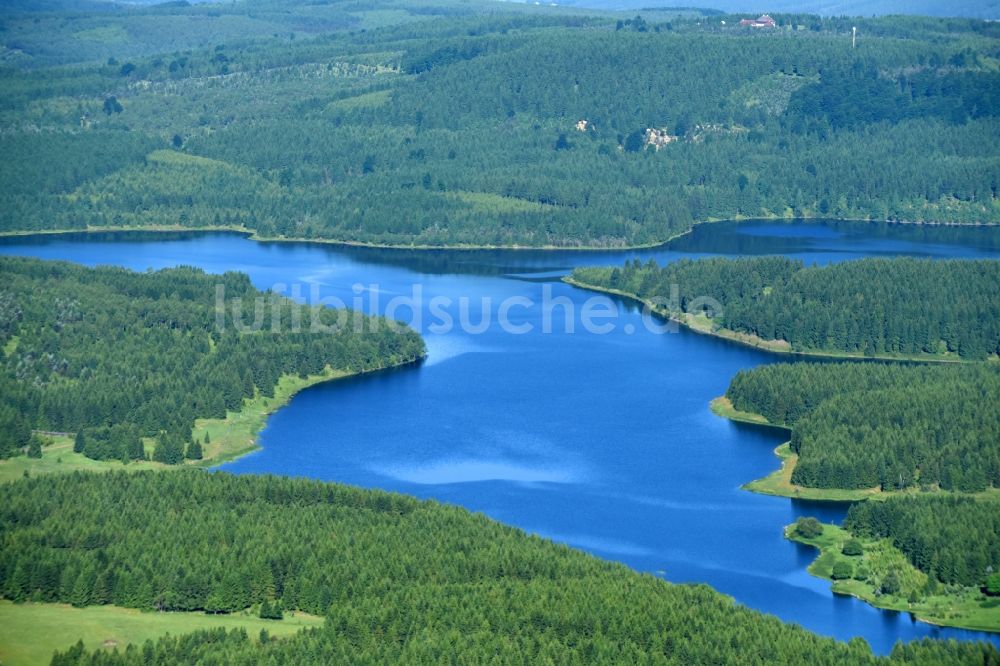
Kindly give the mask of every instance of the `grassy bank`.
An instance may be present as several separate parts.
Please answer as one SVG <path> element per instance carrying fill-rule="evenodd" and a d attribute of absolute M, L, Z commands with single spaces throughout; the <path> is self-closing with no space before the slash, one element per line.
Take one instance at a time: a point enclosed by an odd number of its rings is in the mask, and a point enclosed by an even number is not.
<path fill-rule="evenodd" d="M 258 448 L 257 438 L 270 415 L 288 402 L 298 392 L 313 385 L 350 376 L 356 373 L 334 370 L 328 367 L 324 373 L 305 377 L 286 375 L 280 378 L 275 388 L 273 397 L 258 395 L 254 399 L 245 400 L 242 408 L 237 412 L 228 412 L 225 419 L 196 419 L 193 435 L 200 442 L 204 442 L 207 433 L 210 442 L 203 446 L 204 459 L 193 464 L 201 466 L 209 466 L 237 458 Z"/>
<path fill-rule="evenodd" d="M 773 425 L 762 415 L 749 412 L 744 412 L 736 409 L 728 398 L 723 395 L 712 400 L 710 404 L 710 409 L 717 415 L 735 421 L 760 425 Z"/>
<path fill-rule="evenodd" d="M 339 246 L 378 249 L 413 250 L 512 250 L 579 251 L 583 252 L 596 251 L 649 249 L 661 246 L 681 236 L 690 233 L 690 229 L 650 243 L 617 246 L 601 245 L 539 245 L 517 244 L 505 245 L 458 243 L 452 244 L 428 244 L 378 243 L 345 239 L 266 236 L 246 227 L 229 225 L 187 227 L 176 225 L 159 225 L 137 226 L 133 225 L 112 227 L 97 226 L 80 229 L 49 229 L 0 231 L 0 238 L 13 237 L 61 235 L 71 234 L 145 232 L 153 233 L 178 232 L 231 232 L 245 234 L 249 240 L 273 243 L 314 243 Z"/>
<path fill-rule="evenodd" d="M 189 633 L 197 630 L 221 627 L 228 629 L 244 628 L 250 636 L 255 637 L 265 628 L 272 637 L 291 635 L 303 628 L 323 625 L 323 619 L 303 613 L 287 613 L 283 620 L 263 620 L 249 613 L 225 615 L 211 615 L 195 612 L 147 612 L 113 606 L 96 606 L 77 608 L 64 604 L 34 603 L 15 604 L 2 599 L 0 603 L 0 663 L 12 666 L 27 666 L 48 664 L 55 650 L 66 650 L 81 639 L 88 649 L 122 649 L 129 644 L 140 645 L 148 640 L 155 640 L 167 633 L 175 635 Z"/>
<path fill-rule="evenodd" d="M 744 485 L 744 489 L 761 494 L 801 499 L 828 501 L 857 501 L 879 496 L 887 496 L 892 493 L 884 493 L 878 488 L 860 489 L 814 488 L 793 484 L 791 479 L 798 457 L 790 448 L 787 442 L 774 449 L 774 453 L 781 461 L 780 468 L 763 478 L 752 481 Z"/>
<path fill-rule="evenodd" d="M 303 377 L 288 374 L 280 378 L 272 397 L 259 396 L 245 401 L 240 411 L 230 411 L 224 419 L 197 419 L 192 435 L 200 442 L 204 442 L 207 433 L 210 442 L 203 444 L 203 461 L 187 461 L 184 465 L 206 467 L 237 458 L 258 448 L 257 438 L 271 413 L 283 406 L 298 392 L 313 385 L 346 377 L 356 374 L 327 368 L 325 373 Z M 47 444 L 43 446 L 41 458 L 35 459 L 23 455 L 0 461 L 0 483 L 13 481 L 24 476 L 78 471 L 103 472 L 119 469 L 135 471 L 149 469 L 176 470 L 182 465 L 172 466 L 150 461 L 134 461 L 126 464 L 116 460 L 94 460 L 73 451 L 73 437 L 65 435 L 43 436 Z M 148 455 L 152 453 L 153 443 L 149 440 L 145 442 Z"/>
<path fill-rule="evenodd" d="M 761 494 L 801 499 L 832 501 L 858 501 L 883 493 L 878 489 L 849 490 L 845 489 L 810 488 L 794 484 L 790 480 L 799 456 L 790 450 L 789 442 L 784 442 L 773 451 L 781 462 L 780 467 L 766 477 L 752 481 L 744 485 L 743 489 Z M 763 415 L 737 410 L 726 396 L 721 396 L 712 400 L 710 404 L 713 413 L 721 417 L 744 423 L 784 428 L 784 426 L 771 424 Z"/>
<path fill-rule="evenodd" d="M 782 222 L 787 223 L 802 222 L 806 223 L 822 221 L 849 222 L 860 224 L 882 223 L 896 225 L 942 227 L 971 227 L 1000 226 L 1000 223 L 981 222 L 969 223 L 897 220 L 873 218 L 813 216 L 793 217 L 789 209 L 782 214 L 745 216 L 737 214 L 730 217 L 708 217 L 693 224 L 688 228 L 662 239 L 639 244 L 619 245 L 544 245 L 514 244 L 504 245 L 460 243 L 440 244 L 378 243 L 341 238 L 274 237 L 262 235 L 250 228 L 237 225 L 213 225 L 192 227 L 173 224 L 129 225 L 121 226 L 90 226 L 80 229 L 56 229 L 10 230 L 0 231 L 0 238 L 42 235 L 59 235 L 77 233 L 151 232 L 238 232 L 246 235 L 249 239 L 264 242 L 317 243 L 350 247 L 409 250 L 523 250 L 586 251 L 633 250 L 661 247 L 681 237 L 691 234 L 695 227 L 722 222 Z"/>
<path fill-rule="evenodd" d="M 987 631 L 1000 632 L 1000 599 L 986 597 L 978 588 L 950 586 L 928 582 L 928 576 L 912 566 L 901 551 L 894 547 L 888 539 L 859 539 L 863 550 L 861 555 L 849 556 L 842 552 L 844 544 L 854 536 L 842 528 L 832 524 L 823 524 L 822 534 L 814 538 L 804 538 L 792 525 L 785 527 L 785 536 L 791 540 L 817 548 L 821 553 L 808 569 L 812 575 L 831 581 L 833 593 L 853 596 L 879 608 L 911 613 L 920 620 L 934 624 Z M 893 572 L 899 586 L 892 592 L 884 591 L 882 583 Z M 834 567 L 839 564 L 844 570 L 841 575 L 850 570 L 850 577 L 839 579 L 833 577 Z"/>
<path fill-rule="evenodd" d="M 0 231 L 0 237 L 51 236 L 74 234 L 123 233 L 146 232 L 154 233 L 201 232 L 234 232 L 249 235 L 253 234 L 252 230 L 241 226 L 217 225 L 190 227 L 179 225 L 164 225 L 134 226 L 92 226 L 84 228 L 25 230 Z"/>
<path fill-rule="evenodd" d="M 767 352 L 805 357 L 852 360 L 887 360 L 956 363 L 964 361 L 953 355 L 931 354 L 908 355 L 898 354 L 884 354 L 868 356 L 860 352 L 849 352 L 814 350 L 793 350 L 788 342 L 783 340 L 765 340 L 755 335 L 743 333 L 724 328 L 716 327 L 711 320 L 702 314 L 675 313 L 654 304 L 649 300 L 632 293 L 579 281 L 568 275 L 562 278 L 563 282 L 582 289 L 622 297 L 642 304 L 651 312 L 662 318 L 675 322 L 697 333 L 711 336 Z"/>

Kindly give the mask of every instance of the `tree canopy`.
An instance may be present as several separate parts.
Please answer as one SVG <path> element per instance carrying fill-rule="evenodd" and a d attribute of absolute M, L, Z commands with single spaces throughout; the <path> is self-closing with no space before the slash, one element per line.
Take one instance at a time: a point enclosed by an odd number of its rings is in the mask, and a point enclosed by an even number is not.
<path fill-rule="evenodd" d="M 310 307 L 255 289 L 245 274 L 208 275 L 198 269 L 184 267 L 140 274 L 117 268 L 87 268 L 67 263 L 3 257 L 0 261 L 0 388 L 0 456 L 10 456 L 28 444 L 31 429 L 80 433 L 74 447 L 91 458 L 131 459 L 144 457 L 140 437 L 159 435 L 158 460 L 171 463 L 181 462 L 196 418 L 220 418 L 256 394 L 271 395 L 281 375 L 317 375 L 326 369 L 365 371 L 417 359 L 425 352 L 419 335 L 393 322 L 351 314 L 344 325 L 344 311 Z M 223 289 L 228 318 L 220 327 L 216 307 L 217 287 Z M 235 299 L 241 299 L 238 322 L 232 309 Z M 312 319 L 329 329 L 314 333 Z"/>
<path fill-rule="evenodd" d="M 5 597 L 61 601 L 78 604 L 115 603 L 142 608 L 182 608 L 224 613 L 258 603 L 328 615 L 327 626 L 279 641 L 258 643 L 240 632 L 203 632 L 93 657 L 78 647 L 56 658 L 56 664 L 221 663 L 426 663 L 430 661 L 620 662 L 660 664 L 758 663 L 766 661 L 830 664 L 933 663 L 934 658 L 973 665 L 997 658 L 996 649 L 986 643 L 926 642 L 897 647 L 891 659 L 875 658 L 864 641 L 836 642 L 742 606 L 704 586 L 674 585 L 511 528 L 458 508 L 381 492 L 305 480 L 231 475 L 187 470 L 171 474 L 152 472 L 51 476 L 0 485 L 0 581 Z"/>
<path fill-rule="evenodd" d="M 75 11 L 5 17 L 3 41 L 14 56 L 0 73 L 5 96 L 1 104 L 0 231 L 140 227 L 242 227 L 267 237 L 335 239 L 401 245 L 625 246 L 665 241 L 700 220 L 754 217 L 809 217 L 963 223 L 999 222 L 1000 144 L 995 56 L 996 25 L 979 21 L 904 17 L 850 20 L 778 15 L 779 29 L 755 32 L 691 10 L 663 11 L 622 21 L 602 13 L 517 5 L 403 6 L 381 1 L 365 6 L 295 2 L 213 7 L 171 5 L 118 13 Z M 852 24 L 866 37 L 850 49 Z"/>
<path fill-rule="evenodd" d="M 762 414 L 771 422 L 792 428 L 791 449 L 799 456 L 792 474 L 792 483 L 819 488 L 881 488 L 889 491 L 917 486 L 972 492 L 1000 486 L 1000 414 L 993 406 L 1000 403 L 1000 369 L 992 364 L 948 365 L 903 365 L 868 362 L 864 363 L 801 363 L 768 365 L 741 372 L 734 377 L 726 394 L 736 409 Z"/>
<path fill-rule="evenodd" d="M 889 538 L 914 566 L 942 583 L 969 586 L 985 586 L 990 575 L 1000 569 L 1000 505 L 994 501 L 981 501 L 960 497 L 919 496 L 892 498 L 886 501 L 867 501 L 852 505 L 843 526 L 852 532 L 866 537 Z"/>
<path fill-rule="evenodd" d="M 706 308 L 706 297 L 721 305 L 721 313 L 709 308 L 715 326 L 764 339 L 788 342 L 792 351 L 839 352 L 869 356 L 956 356 L 973 361 L 1000 354 L 1000 294 L 995 287 L 1000 281 L 1000 260 L 934 260 L 899 257 L 891 259 L 870 258 L 822 266 L 805 266 L 802 262 L 782 257 L 757 258 L 680 260 L 661 267 L 652 261 L 644 265 L 636 260 L 618 268 L 577 268 L 571 276 L 579 283 L 621 291 L 654 301 L 673 313 L 697 313 Z"/>

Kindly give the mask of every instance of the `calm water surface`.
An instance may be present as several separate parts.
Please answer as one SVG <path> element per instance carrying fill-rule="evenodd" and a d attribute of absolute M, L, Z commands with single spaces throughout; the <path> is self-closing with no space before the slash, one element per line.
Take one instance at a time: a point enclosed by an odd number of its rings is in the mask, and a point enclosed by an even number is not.
<path fill-rule="evenodd" d="M 783 359 L 681 330 L 674 334 L 650 334 L 639 312 L 625 302 L 602 301 L 618 313 L 612 333 L 567 332 L 559 309 L 551 333 L 542 332 L 542 307 L 512 309 L 513 324 L 532 324 L 533 332 L 512 336 L 497 324 L 498 304 L 514 295 L 541 302 L 544 293 L 577 309 L 594 294 L 566 286 L 557 279 L 575 265 L 619 264 L 632 257 L 670 261 L 682 257 L 747 254 L 783 254 L 817 264 L 868 256 L 912 255 L 939 258 L 1000 257 L 1000 230 L 831 223 L 801 224 L 709 224 L 663 248 L 620 252 L 413 252 L 349 249 L 310 244 L 258 243 L 230 234 L 159 236 L 130 235 L 15 239 L 0 243 L 0 253 L 69 260 L 89 265 L 115 264 L 141 270 L 187 263 L 214 272 L 245 270 L 259 288 L 298 284 L 323 298 L 362 299 L 364 309 L 382 311 L 388 299 L 422 289 L 424 308 L 398 308 L 396 317 L 417 323 L 426 337 L 430 356 L 421 366 L 325 384 L 304 391 L 271 418 L 261 437 L 262 449 L 220 468 L 232 472 L 304 476 L 402 492 L 458 504 L 508 523 L 677 582 L 707 583 L 744 604 L 841 640 L 862 636 L 880 653 L 895 643 L 925 636 L 1000 640 L 981 633 L 935 627 L 829 593 L 829 584 L 805 572 L 816 551 L 784 540 L 781 528 L 803 514 L 835 522 L 844 518 L 845 506 L 758 496 L 739 489 L 743 483 L 771 472 L 778 463 L 771 450 L 783 440 L 780 432 L 731 423 L 712 415 L 708 406 L 738 370 Z M 468 321 L 484 331 L 436 333 L 428 303 L 433 297 L 468 300 Z"/>

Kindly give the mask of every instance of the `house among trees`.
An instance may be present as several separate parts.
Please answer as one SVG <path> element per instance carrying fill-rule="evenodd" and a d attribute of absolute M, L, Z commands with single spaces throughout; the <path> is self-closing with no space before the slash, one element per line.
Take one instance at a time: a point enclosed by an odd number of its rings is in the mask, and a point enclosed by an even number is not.
<path fill-rule="evenodd" d="M 661 129 L 647 128 L 644 134 L 644 146 L 652 146 L 657 150 L 669 144 L 674 141 L 678 140 L 679 136 L 673 136 L 669 134 L 666 128 Z"/>
<path fill-rule="evenodd" d="M 740 26 L 747 26 L 755 28 L 772 28 L 776 27 L 776 23 L 773 18 L 766 14 L 765 14 L 756 19 L 744 19 L 740 21 Z"/>

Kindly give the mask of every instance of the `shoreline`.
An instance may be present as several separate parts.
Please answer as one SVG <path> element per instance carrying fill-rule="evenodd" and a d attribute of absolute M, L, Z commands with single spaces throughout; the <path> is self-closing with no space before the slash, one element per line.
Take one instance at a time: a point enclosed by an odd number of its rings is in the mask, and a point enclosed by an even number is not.
<path fill-rule="evenodd" d="M 820 552 L 807 567 L 808 574 L 829 582 L 831 594 L 852 597 L 882 611 L 907 612 L 916 620 L 931 625 L 1000 634 L 1000 614 L 991 614 L 981 605 L 979 589 L 965 588 L 957 595 L 939 594 L 913 602 L 901 595 L 879 595 L 870 580 L 845 579 L 837 580 L 832 577 L 833 563 L 846 559 L 855 570 L 861 567 L 864 558 L 842 555 L 843 542 L 854 536 L 839 526 L 823 523 L 824 534 L 810 540 L 795 534 L 795 524 L 784 526 L 783 533 L 785 539 L 815 548 Z M 781 467 L 767 476 L 742 485 L 741 489 L 759 494 L 792 499 L 833 502 L 880 501 L 896 496 L 913 495 L 915 491 L 882 491 L 878 488 L 853 490 L 811 488 L 790 484 L 790 478 L 798 456 L 789 450 L 790 442 L 786 441 L 773 450 L 781 460 Z M 718 416 L 737 422 L 791 431 L 787 426 L 770 423 L 763 415 L 736 410 L 724 395 L 711 400 L 710 410 Z M 887 540 L 866 541 L 865 552 L 883 565 L 888 552 L 893 566 L 909 567 L 916 576 L 926 576 L 911 565 L 904 555 Z M 988 491 L 967 496 L 982 497 L 984 501 L 1000 498 L 1000 492 Z M 932 494 L 953 494 L 939 489 Z"/>
<path fill-rule="evenodd" d="M 845 556 L 840 553 L 844 540 L 855 538 L 851 533 L 836 525 L 823 523 L 823 535 L 810 539 L 797 535 L 793 524 L 784 527 L 783 536 L 790 541 L 814 548 L 820 552 L 807 568 L 809 575 L 830 582 L 830 590 L 834 595 L 849 596 L 880 610 L 908 613 L 916 620 L 930 625 L 993 633 L 1000 633 L 1000 613 L 986 621 L 975 619 L 963 623 L 962 618 L 941 617 L 939 613 L 957 614 L 985 611 L 973 597 L 979 592 L 973 588 L 966 588 L 964 604 L 954 605 L 959 599 L 945 595 L 936 595 L 918 602 L 913 602 L 896 595 L 881 594 L 877 596 L 875 588 L 867 581 L 861 581 L 853 578 L 836 580 L 829 574 L 835 561 L 849 561 L 852 566 L 862 564 L 862 556 Z M 889 549 L 894 556 L 919 575 L 927 576 L 914 568 L 899 551 L 886 540 L 874 542 L 868 539 L 866 551 L 883 552 Z M 941 608 L 945 604 L 951 604 L 945 609 Z"/>
<path fill-rule="evenodd" d="M 0 230 L 0 239 L 30 236 L 54 236 L 70 234 L 128 233 L 143 232 L 149 233 L 188 232 L 198 233 L 227 232 L 243 234 L 250 240 L 261 242 L 288 243 L 313 243 L 352 248 L 363 248 L 408 251 L 509 251 L 621 252 L 651 249 L 665 246 L 677 239 L 692 233 L 696 227 L 723 222 L 784 222 L 788 223 L 826 221 L 862 224 L 876 224 L 943 227 L 1000 227 L 1000 222 L 974 222 L 970 223 L 873 219 L 874 218 L 790 217 L 774 215 L 766 216 L 719 218 L 709 218 L 695 222 L 688 229 L 673 234 L 664 239 L 645 243 L 618 246 L 602 245 L 583 246 L 543 245 L 441 244 L 422 244 L 380 243 L 346 239 L 260 236 L 255 230 L 240 226 L 213 226 L 185 227 L 177 225 L 161 225 L 106 227 L 89 227 L 80 229 Z"/>
<path fill-rule="evenodd" d="M 621 297 L 641 304 L 654 314 L 678 324 L 693 332 L 724 340 L 769 353 L 796 357 L 860 361 L 887 361 L 937 363 L 967 363 L 960 358 L 946 358 L 928 355 L 884 355 L 866 356 L 862 354 L 846 352 L 792 350 L 788 342 L 763 340 L 756 336 L 726 329 L 712 330 L 707 324 L 701 324 L 691 315 L 685 312 L 682 318 L 658 307 L 650 301 L 635 294 L 611 288 L 578 281 L 567 275 L 562 278 L 562 282 L 578 288 L 600 293 Z"/>
<path fill-rule="evenodd" d="M 308 388 L 326 383 L 419 364 L 426 358 L 426 354 L 417 358 L 364 371 L 346 371 L 329 368 L 323 373 L 302 378 L 295 375 L 282 375 L 274 389 L 274 396 L 269 398 L 261 395 L 245 400 L 241 410 L 227 413 L 226 417 L 211 419 L 197 418 L 192 429 L 192 437 L 203 444 L 204 456 L 202 460 L 188 460 L 176 465 L 169 465 L 149 460 L 137 460 L 124 463 L 118 460 L 98 460 L 73 452 L 73 436 L 59 436 L 42 448 L 43 458 L 34 459 L 21 455 L 0 461 L 0 483 L 10 483 L 23 477 L 76 472 L 101 473 L 115 470 L 136 471 L 150 470 L 165 471 L 188 469 L 210 469 L 235 460 L 261 449 L 259 438 L 271 415 L 286 405 L 295 395 Z M 210 435 L 210 443 L 203 443 L 206 433 Z"/>
<path fill-rule="evenodd" d="M 220 429 L 230 437 L 250 437 L 241 445 L 235 442 L 228 446 L 223 442 L 220 446 L 214 438 L 206 447 L 215 447 L 217 454 L 192 463 L 187 466 L 208 469 L 233 461 L 263 448 L 259 443 L 259 436 L 266 426 L 269 417 L 285 406 L 299 393 L 309 388 L 327 383 L 420 364 L 427 357 L 425 352 L 420 357 L 367 370 L 357 371 L 336 370 L 328 367 L 324 373 L 303 378 L 292 375 L 283 375 L 274 389 L 274 397 L 258 396 L 246 402 L 240 412 L 229 412 L 224 419 L 197 419 L 193 429 L 194 436 L 200 440 L 205 434 Z M 252 409 L 257 402 L 261 400 L 260 409 Z"/>
<path fill-rule="evenodd" d="M 877 496 L 883 499 L 895 493 L 886 493 L 876 488 L 868 489 L 813 488 L 792 484 L 791 479 L 798 456 L 789 449 L 790 441 L 786 440 L 772 451 L 780 460 L 779 468 L 764 477 L 752 480 L 742 485 L 741 489 L 758 494 L 793 499 L 836 502 L 854 502 L 873 498 Z M 780 429 L 786 431 L 790 438 L 791 428 L 784 425 L 771 423 L 762 415 L 736 410 L 724 395 L 711 400 L 710 409 L 715 415 L 732 421 L 754 425 Z"/>
<path fill-rule="evenodd" d="M 150 225 L 146 226 L 92 227 L 81 229 L 53 229 L 0 231 L 0 239 L 39 236 L 60 236 L 73 234 L 136 233 L 162 234 L 167 233 L 234 233 L 244 235 L 247 240 L 264 243 L 294 243 L 332 245 L 341 247 L 407 251 L 532 251 L 554 252 L 558 251 L 581 252 L 608 252 L 650 249 L 662 246 L 690 233 L 692 228 L 670 236 L 666 240 L 634 245 L 608 246 L 515 245 L 455 244 L 444 245 L 424 244 L 378 243 L 363 241 L 327 238 L 281 237 L 260 236 L 255 230 L 239 226 L 216 226 L 184 227 L 177 225 Z"/>
<path fill-rule="evenodd" d="M 915 488 L 885 491 L 879 488 L 846 489 L 842 488 L 814 488 L 791 483 L 791 479 L 798 457 L 790 448 L 790 441 L 785 441 L 773 450 L 774 455 L 780 459 L 780 467 L 766 476 L 743 484 L 740 489 L 763 495 L 814 501 L 836 502 L 881 501 L 892 497 L 922 495 L 952 496 L 991 500 L 1000 499 L 1000 489 L 992 488 L 973 493 L 963 493 L 939 489 L 925 491 Z M 732 421 L 783 430 L 790 434 L 792 429 L 786 425 L 771 423 L 763 415 L 735 410 L 724 395 L 710 401 L 710 409 L 715 415 Z"/>

